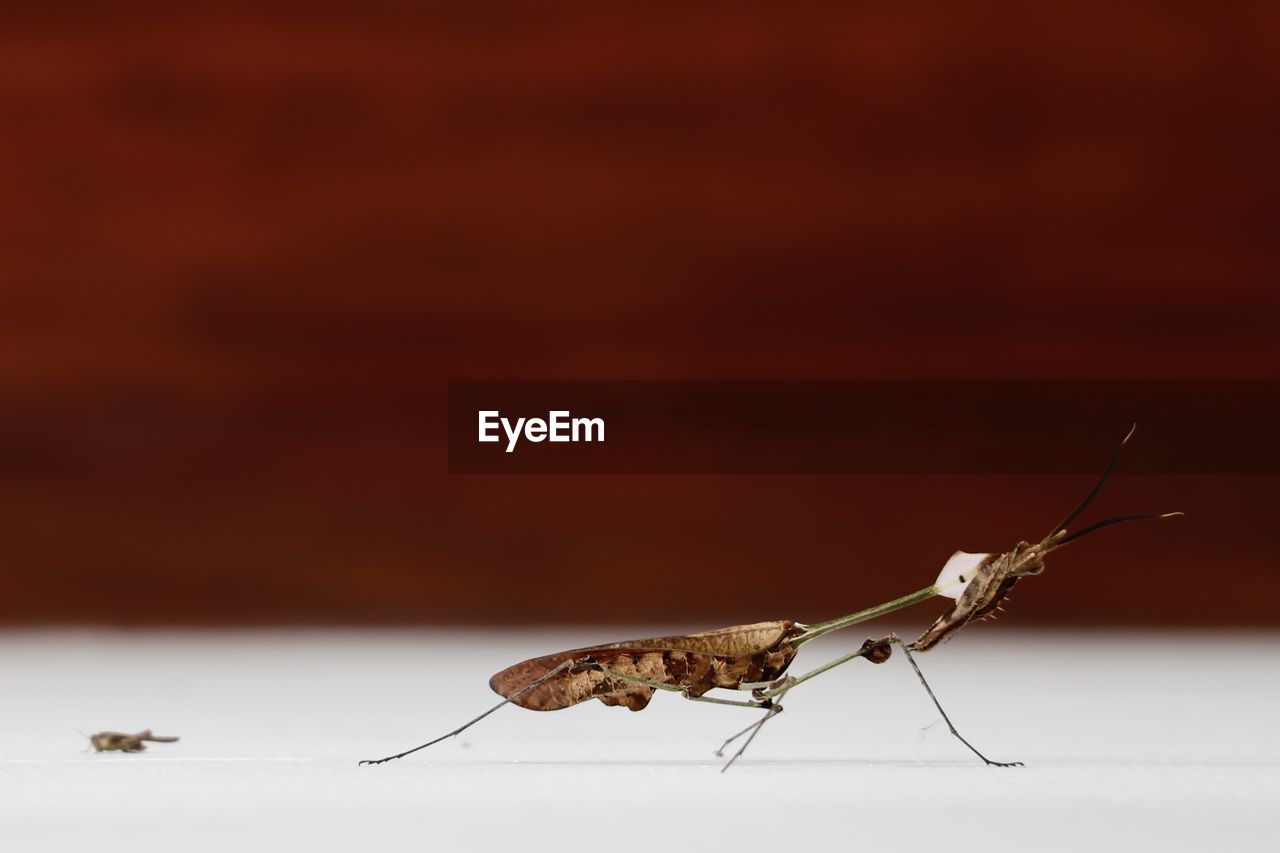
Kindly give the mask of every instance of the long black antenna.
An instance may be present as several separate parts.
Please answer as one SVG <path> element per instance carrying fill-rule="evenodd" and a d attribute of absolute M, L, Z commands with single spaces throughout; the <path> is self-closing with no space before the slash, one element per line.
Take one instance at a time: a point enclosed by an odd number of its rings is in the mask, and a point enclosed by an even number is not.
<path fill-rule="evenodd" d="M 1059 547 L 1095 531 L 1114 524 L 1137 520 L 1160 519 L 1185 515 L 1181 512 L 1159 513 L 1141 513 L 1116 516 L 1096 522 L 1076 532 L 1061 539 L 1054 543 L 1055 547 Z"/>
<path fill-rule="evenodd" d="M 1070 524 L 1092 503 L 1105 487 L 1117 466 L 1122 451 L 1136 431 L 1136 422 L 1119 445 L 1111 458 L 1109 463 L 1094 488 L 1072 512 L 1059 524 L 1051 532 L 1050 537 L 1061 535 Z M 1096 529 L 1100 525 L 1095 525 L 1088 530 Z M 1079 535 L 1087 531 L 1082 531 Z"/>

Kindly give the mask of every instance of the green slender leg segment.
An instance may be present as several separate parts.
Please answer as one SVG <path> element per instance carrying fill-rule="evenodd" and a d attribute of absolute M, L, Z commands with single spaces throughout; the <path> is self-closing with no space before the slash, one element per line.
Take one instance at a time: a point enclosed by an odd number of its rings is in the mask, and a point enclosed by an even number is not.
<path fill-rule="evenodd" d="M 930 586 L 894 600 L 862 610 L 846 616 L 809 626 L 797 637 L 791 641 L 797 647 L 808 641 L 832 632 L 882 616 L 895 611 L 927 600 L 938 594 L 935 586 Z"/>
<path fill-rule="evenodd" d="M 989 759 L 960 734 L 939 702 L 915 660 L 910 648 L 910 644 L 906 643 L 898 636 L 891 634 L 879 642 L 896 644 L 900 646 L 924 688 L 952 734 L 988 766 L 1005 767 L 1017 767 L 1024 766 L 1022 762 L 1000 762 Z"/>
<path fill-rule="evenodd" d="M 768 701 L 761 701 L 749 700 L 745 701 L 737 700 L 728 700 L 705 696 L 694 697 L 686 694 L 684 697 L 690 701 L 701 702 L 720 705 L 753 709 L 764 709 L 769 707 Z"/>
<path fill-rule="evenodd" d="M 783 709 L 781 702 L 786 693 L 800 684 L 852 660 L 863 657 L 876 664 L 884 662 L 892 654 L 888 640 L 868 640 L 858 649 L 835 659 L 798 677 L 787 677 L 755 690 L 754 695 L 765 703 L 760 706 L 766 709 L 765 715 L 756 723 L 729 737 L 715 753 L 720 757 L 728 745 L 744 735 L 748 735 L 747 739 L 721 771 L 727 770 L 744 753 L 766 722 L 781 713 Z"/>
<path fill-rule="evenodd" d="M 763 708 L 768 706 L 760 701 L 749 701 L 729 700 L 703 696 L 693 696 L 688 694 L 683 687 L 663 682 L 659 682 L 617 671 L 595 664 L 590 664 L 585 668 L 602 673 L 611 680 L 622 681 L 652 688 L 658 690 L 681 693 L 683 698 L 693 701 L 737 707 L 752 708 Z"/>
<path fill-rule="evenodd" d="M 789 677 L 773 684 L 769 689 L 761 691 L 760 695 L 764 698 L 779 697 L 794 687 L 854 659 L 866 657 L 873 663 L 882 663 L 889 658 L 891 652 L 887 640 L 867 640 L 859 649 L 835 659 L 798 677 Z"/>

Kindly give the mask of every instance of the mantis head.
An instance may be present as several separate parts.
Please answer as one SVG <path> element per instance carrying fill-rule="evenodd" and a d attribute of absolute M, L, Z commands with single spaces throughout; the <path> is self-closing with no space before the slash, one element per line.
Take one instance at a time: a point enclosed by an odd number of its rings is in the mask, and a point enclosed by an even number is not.
<path fill-rule="evenodd" d="M 1103 490 L 1117 465 L 1121 451 L 1135 432 L 1136 425 L 1124 438 L 1095 487 L 1074 510 L 1043 539 L 1035 543 L 1022 541 L 1006 554 L 955 552 L 944 566 L 934 586 L 936 594 L 954 598 L 956 603 L 910 646 L 919 651 L 928 650 L 971 621 L 994 617 L 1021 577 L 1040 574 L 1044 569 L 1044 558 L 1051 552 L 1104 527 L 1127 521 L 1165 518 L 1182 515 L 1178 512 L 1160 514 L 1144 513 L 1115 516 L 1094 523 L 1074 532 L 1069 532 L 1069 527 Z"/>

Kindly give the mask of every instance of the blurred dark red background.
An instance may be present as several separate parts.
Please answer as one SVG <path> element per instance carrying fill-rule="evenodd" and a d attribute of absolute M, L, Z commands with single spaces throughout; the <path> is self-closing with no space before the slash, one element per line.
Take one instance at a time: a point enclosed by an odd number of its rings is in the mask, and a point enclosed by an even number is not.
<path fill-rule="evenodd" d="M 993 550 L 1042 533 L 1090 484 L 1079 476 L 448 476 L 445 381 L 477 378 L 1280 379 L 1280 11 L 1274 3 L 986 4 L 208 3 L 50 4 L 11 0 L 0 8 L 0 567 L 0 622 L 166 624 L 644 621 L 665 624 L 826 617 L 928 584 L 951 549 Z M 1185 509 L 1176 527 L 1117 529 L 1061 557 L 1006 617 L 1017 625 L 1123 623 L 1275 624 L 1280 618 L 1276 476 L 1137 476 L 1118 478 L 1105 509 Z"/>

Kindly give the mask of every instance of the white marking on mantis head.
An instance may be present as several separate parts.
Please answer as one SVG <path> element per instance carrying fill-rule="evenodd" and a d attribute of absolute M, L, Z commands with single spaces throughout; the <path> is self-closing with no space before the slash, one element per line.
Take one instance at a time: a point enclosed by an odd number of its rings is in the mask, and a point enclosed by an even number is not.
<path fill-rule="evenodd" d="M 947 561 L 934 584 L 935 594 L 958 600 L 969 584 L 977 575 L 980 566 L 990 560 L 993 555 L 985 553 L 971 553 L 957 550 Z"/>

